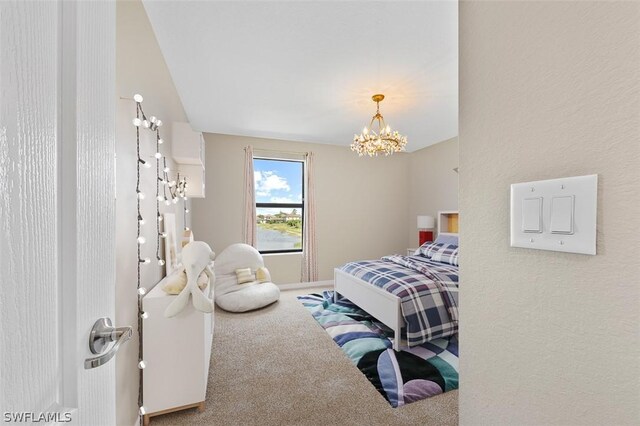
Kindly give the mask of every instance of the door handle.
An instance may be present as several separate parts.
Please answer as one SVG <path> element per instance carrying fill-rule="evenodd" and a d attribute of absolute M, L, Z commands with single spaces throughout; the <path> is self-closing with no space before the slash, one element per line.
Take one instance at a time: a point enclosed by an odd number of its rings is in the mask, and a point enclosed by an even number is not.
<path fill-rule="evenodd" d="M 84 364 L 84 369 L 90 369 L 98 367 L 109 361 L 116 353 L 121 345 L 127 341 L 132 337 L 132 326 L 114 327 L 109 317 L 104 317 L 97 320 L 94 324 L 89 337 L 89 347 L 92 354 L 101 354 L 100 356 L 85 359 Z M 111 342 L 116 342 L 104 353 L 105 349 Z"/>

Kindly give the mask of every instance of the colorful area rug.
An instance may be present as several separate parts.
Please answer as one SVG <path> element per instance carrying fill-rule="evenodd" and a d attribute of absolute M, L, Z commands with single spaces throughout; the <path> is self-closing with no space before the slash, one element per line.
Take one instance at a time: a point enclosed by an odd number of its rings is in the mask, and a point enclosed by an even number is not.
<path fill-rule="evenodd" d="M 340 298 L 337 303 L 333 303 L 333 292 L 326 291 L 321 294 L 312 294 L 298 297 L 305 307 L 358 368 L 393 407 L 397 407 L 458 388 L 458 344 L 457 335 L 447 338 L 436 339 L 416 347 L 407 348 L 399 352 L 394 351 L 389 337 L 393 335 L 393 331 L 372 317 L 345 298 Z"/>

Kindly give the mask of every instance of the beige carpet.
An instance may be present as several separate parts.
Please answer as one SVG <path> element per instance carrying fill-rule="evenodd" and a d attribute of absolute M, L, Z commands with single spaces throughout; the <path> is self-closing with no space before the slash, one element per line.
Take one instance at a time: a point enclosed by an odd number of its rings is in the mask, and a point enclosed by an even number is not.
<path fill-rule="evenodd" d="M 205 412 L 200 413 L 194 409 L 152 418 L 151 425 L 274 425 L 454 425 L 458 422 L 457 390 L 398 408 L 392 408 L 299 302 L 295 296 L 320 291 L 320 289 L 284 291 L 279 302 L 262 310 L 241 314 L 233 314 L 217 310 Z"/>

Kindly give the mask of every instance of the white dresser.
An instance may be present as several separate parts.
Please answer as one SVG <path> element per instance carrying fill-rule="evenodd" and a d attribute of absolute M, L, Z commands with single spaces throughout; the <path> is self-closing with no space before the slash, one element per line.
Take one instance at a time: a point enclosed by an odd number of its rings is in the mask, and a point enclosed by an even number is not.
<path fill-rule="evenodd" d="M 143 320 L 143 358 L 146 364 L 143 374 L 143 404 L 146 410 L 144 425 L 149 424 L 150 418 L 154 416 L 184 409 L 197 407 L 202 411 L 205 401 L 214 325 L 214 313 L 206 314 L 196 310 L 190 302 L 183 311 L 173 318 L 164 318 L 164 310 L 176 296 L 168 295 L 162 290 L 164 279 L 154 287 L 143 299 L 143 311 L 149 314 L 148 318 Z"/>

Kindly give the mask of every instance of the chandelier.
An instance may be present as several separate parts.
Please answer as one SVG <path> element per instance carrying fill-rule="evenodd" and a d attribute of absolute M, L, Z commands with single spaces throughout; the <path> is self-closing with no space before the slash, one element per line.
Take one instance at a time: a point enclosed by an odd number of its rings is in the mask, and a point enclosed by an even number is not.
<path fill-rule="evenodd" d="M 407 143 L 407 137 L 402 135 L 397 131 L 392 131 L 390 126 L 386 125 L 383 117 L 380 113 L 379 104 L 384 98 L 384 94 L 374 94 L 371 99 L 377 104 L 377 110 L 370 123 L 369 128 L 365 127 L 360 135 L 355 135 L 351 146 L 351 150 L 358 153 L 359 156 L 367 155 L 371 157 L 384 153 L 385 157 L 395 152 L 399 152 L 403 151 Z M 377 122 L 377 133 L 373 127 L 375 122 Z"/>

